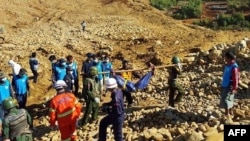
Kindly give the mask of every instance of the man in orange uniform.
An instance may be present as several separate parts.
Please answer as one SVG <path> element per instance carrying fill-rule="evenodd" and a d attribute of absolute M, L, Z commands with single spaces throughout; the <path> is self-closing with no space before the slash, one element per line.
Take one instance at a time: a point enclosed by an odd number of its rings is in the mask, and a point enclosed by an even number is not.
<path fill-rule="evenodd" d="M 62 80 L 58 80 L 55 84 L 54 86 L 57 92 L 57 95 L 51 99 L 50 106 L 50 114 L 49 112 L 50 120 L 50 125 L 53 129 L 54 128 L 56 127 L 55 123 L 58 122 L 58 126 L 61 134 L 61 140 L 64 141 L 75 141 L 77 137 L 75 132 L 76 128 L 76 122 L 80 115 L 82 106 L 81 105 L 77 100 L 74 94 L 65 91 L 66 86 L 67 87 L 66 83 Z"/>

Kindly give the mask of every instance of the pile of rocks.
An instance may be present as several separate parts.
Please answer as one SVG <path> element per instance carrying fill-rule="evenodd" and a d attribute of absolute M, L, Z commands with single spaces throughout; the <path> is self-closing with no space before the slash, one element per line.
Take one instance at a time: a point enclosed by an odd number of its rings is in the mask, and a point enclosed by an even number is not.
<path fill-rule="evenodd" d="M 126 109 L 126 119 L 123 127 L 124 139 L 129 141 L 136 140 L 172 141 L 195 141 L 204 140 L 212 141 L 216 140 L 218 141 L 223 140 L 223 136 L 224 124 L 250 124 L 250 88 L 249 83 L 250 72 L 243 68 L 241 71 L 240 87 L 235 100 L 234 120 L 225 120 L 224 115 L 224 110 L 219 107 L 220 89 L 220 85 L 222 78 L 223 63 L 222 56 L 223 52 L 229 48 L 224 47 L 223 49 L 213 47 L 210 52 L 198 52 L 194 60 L 201 63 L 193 64 L 195 63 L 183 67 L 184 71 L 183 76 L 179 79 L 185 90 L 185 95 L 182 101 L 178 104 L 176 109 L 166 109 L 168 101 L 168 88 L 167 79 L 169 75 L 166 69 L 160 70 L 153 76 L 147 88 L 143 90 L 133 93 L 134 98 L 138 106 Z M 101 115 L 97 121 L 77 130 L 77 133 L 80 139 L 78 140 L 93 140 L 97 139 L 99 122 L 103 115 Z M 58 140 L 60 134 L 53 131 L 44 135 L 42 139 Z M 48 117 L 43 117 L 41 120 L 40 125 L 48 125 Z M 108 127 L 108 139 L 111 140 L 113 139 L 112 129 Z M 249 57 L 237 56 L 237 61 L 247 59 Z M 241 67 L 249 63 L 240 61 L 239 66 Z"/>

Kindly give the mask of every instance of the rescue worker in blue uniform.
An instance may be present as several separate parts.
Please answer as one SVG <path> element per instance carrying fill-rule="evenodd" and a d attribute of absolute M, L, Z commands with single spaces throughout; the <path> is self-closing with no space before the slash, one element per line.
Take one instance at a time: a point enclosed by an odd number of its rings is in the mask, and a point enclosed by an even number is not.
<path fill-rule="evenodd" d="M 103 72 L 110 72 L 110 73 L 108 73 L 104 74 L 104 80 L 108 80 L 110 77 L 111 71 L 112 71 L 113 67 L 112 62 L 111 64 L 110 60 L 108 56 L 104 56 L 104 60 L 102 62 L 102 66 Z"/>
<path fill-rule="evenodd" d="M 109 113 L 109 114 L 100 121 L 99 130 L 99 141 L 106 141 L 107 129 L 108 126 L 112 124 L 114 133 L 113 131 L 115 141 L 122 141 L 123 139 L 123 135 L 122 130 L 124 119 L 124 102 L 122 90 L 118 88 L 116 80 L 113 78 L 109 78 L 106 82 L 105 86 L 108 91 L 111 91 L 111 101 L 108 103 L 104 103 L 103 106 L 102 110 Z"/>
<path fill-rule="evenodd" d="M 103 80 L 103 74 L 100 73 L 103 72 L 102 66 L 102 62 L 99 60 L 98 56 L 94 55 L 93 66 L 97 68 L 98 72 L 98 76 L 96 77 L 98 77 L 98 81 L 100 94 L 100 98 L 101 100 L 101 95 L 103 92 L 103 83 L 104 85 Z"/>
<path fill-rule="evenodd" d="M 23 68 L 21 68 L 18 75 L 16 76 L 14 76 L 14 78 L 12 82 L 12 85 L 14 90 L 16 94 L 16 96 L 19 106 L 19 108 L 25 108 L 27 101 L 27 96 L 29 92 L 30 87 L 29 86 L 28 77 L 26 73 L 26 70 Z"/>
<path fill-rule="evenodd" d="M 60 59 L 59 60 L 58 65 L 55 66 L 55 81 L 62 80 L 63 80 L 64 76 L 65 78 L 66 72 L 66 60 L 62 58 Z"/>
<path fill-rule="evenodd" d="M 74 91 L 73 93 L 77 96 L 78 96 L 79 84 L 79 75 L 77 62 L 74 60 L 73 61 L 73 56 L 71 55 L 69 55 L 66 57 L 67 61 L 67 66 L 71 67 L 73 72 L 74 81 L 73 85 L 74 83 Z"/>
<path fill-rule="evenodd" d="M 0 119 L 3 119 L 4 117 L 4 110 L 2 106 L 3 105 L 3 101 L 8 98 L 10 97 L 14 97 L 14 93 L 13 93 L 11 84 L 10 82 L 2 71 L 0 71 Z"/>

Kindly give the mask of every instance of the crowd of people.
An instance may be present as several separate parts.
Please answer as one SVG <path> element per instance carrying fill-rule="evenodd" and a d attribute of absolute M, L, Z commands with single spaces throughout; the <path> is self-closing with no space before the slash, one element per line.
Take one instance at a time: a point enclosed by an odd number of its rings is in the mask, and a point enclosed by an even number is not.
<path fill-rule="evenodd" d="M 69 55 L 64 58 L 58 58 L 54 55 L 50 55 L 49 59 L 51 63 L 51 70 L 52 83 L 58 94 L 50 100 L 50 106 L 49 110 L 50 124 L 51 128 L 58 128 L 61 134 L 61 140 L 77 140 L 76 132 L 77 124 L 82 127 L 97 120 L 100 109 L 108 113 L 108 115 L 101 120 L 99 127 L 99 141 L 105 141 L 106 139 L 107 129 L 108 125 L 113 125 L 114 135 L 116 141 L 122 141 L 123 139 L 122 129 L 124 118 L 125 96 L 128 107 L 133 106 L 133 99 L 130 92 L 124 86 L 119 86 L 114 76 L 115 75 L 119 75 L 127 81 L 131 81 L 132 77 L 141 78 L 140 74 L 133 71 L 123 71 L 119 73 L 114 73 L 112 63 L 109 56 L 104 55 L 98 56 L 92 53 L 86 53 L 86 59 L 82 63 L 82 68 L 80 69 L 77 62 L 72 55 Z M 3 130 L 0 133 L 5 140 L 15 140 L 20 141 L 24 138 L 29 139 L 26 141 L 32 140 L 32 134 L 31 130 L 33 126 L 32 120 L 26 109 L 27 96 L 29 95 L 30 88 L 27 70 L 17 63 L 10 59 L 8 63 L 12 68 L 12 81 L 8 80 L 4 72 L 0 70 L 0 124 Z M 234 95 L 237 93 L 239 78 L 239 71 L 237 63 L 235 61 L 235 56 L 230 52 L 225 52 L 224 57 L 226 63 L 222 81 L 222 87 L 221 106 L 226 109 L 225 115 L 230 116 L 233 106 Z M 180 102 L 184 93 L 184 89 L 179 85 L 177 80 L 182 71 L 182 65 L 179 57 L 175 56 L 172 59 L 172 66 L 168 69 L 170 74 L 168 79 L 169 87 L 169 107 L 175 108 L 177 102 Z M 33 75 L 33 84 L 39 84 L 38 77 L 39 61 L 36 57 L 36 52 L 33 52 L 29 60 L 30 69 Z M 111 92 L 111 102 L 100 104 L 102 100 L 102 94 L 106 93 Z M 121 70 L 126 70 L 130 69 L 128 60 L 123 60 Z M 82 76 L 83 87 L 82 92 L 79 92 L 80 76 Z M 83 111 L 83 103 L 79 102 L 78 99 L 84 99 L 86 106 Z M 82 112 L 84 114 L 81 120 L 79 119 Z"/>
<path fill-rule="evenodd" d="M 9 141 L 32 141 L 33 139 L 32 133 L 33 125 L 33 121 L 30 115 L 26 109 L 27 97 L 29 94 L 30 89 L 29 82 L 29 78 L 27 74 L 27 70 L 19 64 L 13 60 L 9 60 L 8 63 L 12 70 L 11 77 L 12 75 L 12 80 L 9 80 L 5 72 L 0 69 L 0 129 L 0 140 Z M 31 70 L 33 74 L 33 83 L 37 83 L 39 63 L 38 59 L 36 57 L 36 52 L 33 52 L 29 60 L 29 65 Z"/>

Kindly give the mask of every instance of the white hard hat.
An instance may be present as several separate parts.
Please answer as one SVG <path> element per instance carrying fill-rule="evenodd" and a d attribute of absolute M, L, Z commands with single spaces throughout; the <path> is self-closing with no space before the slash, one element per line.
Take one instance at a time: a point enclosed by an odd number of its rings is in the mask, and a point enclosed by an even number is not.
<path fill-rule="evenodd" d="M 117 82 L 114 78 L 111 78 L 107 79 L 105 84 L 106 88 L 110 89 L 111 88 L 116 88 L 117 86 Z"/>
<path fill-rule="evenodd" d="M 67 87 L 67 85 L 64 80 L 60 80 L 56 81 L 56 83 L 54 84 L 54 88 L 57 89 L 61 89 L 65 87 Z"/>

